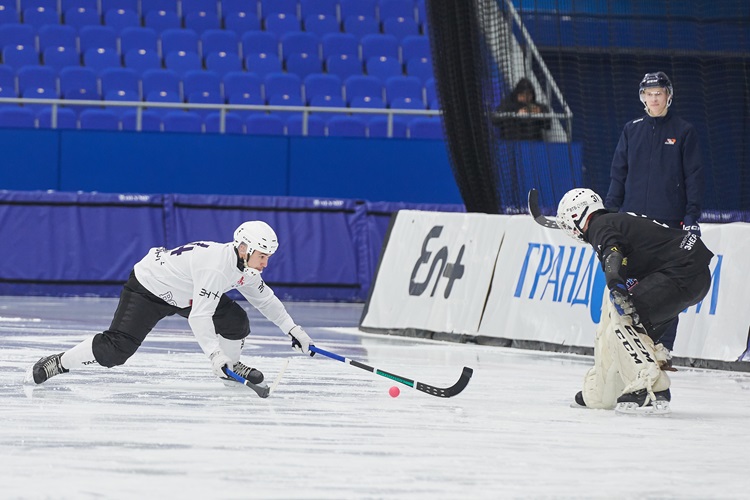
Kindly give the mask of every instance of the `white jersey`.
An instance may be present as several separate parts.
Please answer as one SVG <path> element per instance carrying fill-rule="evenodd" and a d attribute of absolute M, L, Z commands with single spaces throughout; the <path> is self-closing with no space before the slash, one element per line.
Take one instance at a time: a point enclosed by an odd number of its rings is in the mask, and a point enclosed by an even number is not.
<path fill-rule="evenodd" d="M 145 257 L 134 266 L 136 278 L 148 290 L 168 303 L 180 308 L 191 307 L 188 319 L 191 328 L 203 351 L 208 355 L 219 349 L 219 342 L 213 321 L 213 316 L 223 293 L 235 288 L 267 318 L 279 327 L 286 334 L 296 325 L 281 302 L 264 282 L 259 272 L 253 269 L 238 270 L 238 259 L 232 243 L 200 242 L 186 244 L 174 249 L 152 248 Z"/>

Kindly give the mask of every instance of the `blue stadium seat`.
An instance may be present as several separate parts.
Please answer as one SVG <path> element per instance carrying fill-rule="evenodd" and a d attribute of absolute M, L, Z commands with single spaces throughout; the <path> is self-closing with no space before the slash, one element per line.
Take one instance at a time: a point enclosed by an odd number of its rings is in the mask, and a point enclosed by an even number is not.
<path fill-rule="evenodd" d="M 112 90 L 103 94 L 103 96 L 105 101 L 136 102 L 141 100 L 138 91 L 118 90 Z M 108 109 L 120 119 L 124 116 L 126 112 L 132 109 L 132 108 L 124 106 L 107 106 L 106 109 Z"/>
<path fill-rule="evenodd" d="M 147 94 L 144 90 L 145 97 L 144 101 L 154 103 L 182 103 L 184 102 L 180 95 L 176 93 L 168 91 L 152 91 Z M 162 107 L 149 107 L 148 109 L 161 117 L 162 117 L 167 113 L 175 109 L 174 108 Z"/>
<path fill-rule="evenodd" d="M 199 53 L 200 48 L 198 35 L 195 31 L 188 29 L 169 29 L 162 32 L 160 37 L 161 41 L 161 54 L 165 56 L 173 52 L 181 51 Z"/>
<path fill-rule="evenodd" d="M 283 13 L 288 15 L 291 17 L 299 18 L 299 8 L 297 0 L 260 0 L 261 8 L 261 14 L 264 19 L 274 14 Z"/>
<path fill-rule="evenodd" d="M 312 98 L 309 102 L 309 106 L 314 107 L 347 108 L 344 98 L 339 95 L 320 95 Z"/>
<path fill-rule="evenodd" d="M 45 25 L 38 29 L 38 43 L 39 51 L 43 53 L 47 48 L 54 47 L 64 47 L 77 52 L 78 43 L 77 39 L 78 35 L 76 29 L 70 26 L 62 25 Z"/>
<path fill-rule="evenodd" d="M 114 10 L 119 9 L 129 10 L 133 12 L 139 12 L 139 0 L 100 0 L 101 12 L 106 12 L 110 10 Z"/>
<path fill-rule="evenodd" d="M 137 28 L 141 26 L 139 16 L 135 11 L 124 9 L 114 9 L 104 12 L 104 25 L 111 27 L 117 32 L 120 33 L 126 28 Z"/>
<path fill-rule="evenodd" d="M 75 7 L 64 11 L 63 18 L 64 23 L 69 26 L 80 30 L 81 28 L 89 26 L 98 26 L 101 20 L 98 10 L 94 8 Z"/>
<path fill-rule="evenodd" d="M 339 0 L 340 18 L 345 19 L 351 16 L 366 16 L 375 19 L 377 15 L 376 5 L 377 7 L 377 0 Z"/>
<path fill-rule="evenodd" d="M 41 129 L 78 129 L 78 119 L 76 113 L 71 109 L 58 107 L 56 111 L 56 122 L 54 128 L 52 124 L 52 116 L 53 112 L 51 107 L 48 106 L 38 111 L 37 115 L 38 127 Z"/>
<path fill-rule="evenodd" d="M 203 120 L 200 114 L 190 111 L 185 111 L 173 110 L 166 113 L 163 117 L 163 128 L 164 132 L 202 133 L 202 124 Z"/>
<path fill-rule="evenodd" d="M 176 11 L 166 10 L 150 10 L 144 17 L 144 26 L 153 29 L 158 33 L 171 29 L 180 29 L 182 22 Z"/>
<path fill-rule="evenodd" d="M 249 116 L 245 119 L 246 133 L 250 135 L 284 135 L 285 131 L 285 124 L 283 119 L 276 115 L 258 114 L 254 114 Z"/>
<path fill-rule="evenodd" d="M 225 115 L 225 128 L 224 133 L 231 134 L 244 134 L 245 132 L 242 116 L 235 112 L 227 112 Z M 219 112 L 214 111 L 205 116 L 204 121 L 204 128 L 206 133 L 220 133 L 220 123 L 221 117 Z"/>
<path fill-rule="evenodd" d="M 8 45 L 2 49 L 3 63 L 15 69 L 19 69 L 25 66 L 32 66 L 40 64 L 40 57 L 34 45 L 15 45 L 17 46 Z"/>
<path fill-rule="evenodd" d="M 159 55 L 156 51 L 143 49 L 133 49 L 124 54 L 124 66 L 132 69 L 139 73 L 152 69 L 160 69 L 162 66 L 162 61 Z"/>
<path fill-rule="evenodd" d="M 141 131 L 161 131 L 162 128 L 161 115 L 153 110 L 144 109 L 141 114 Z M 129 110 L 122 115 L 122 130 L 137 131 L 137 110 Z"/>
<path fill-rule="evenodd" d="M 61 0 L 58 6 L 61 12 L 63 13 L 72 8 L 82 8 L 98 10 L 99 4 L 99 0 Z M 54 3 L 57 4 L 57 2 Z"/>
<path fill-rule="evenodd" d="M 388 138 L 388 116 L 375 116 L 368 121 L 368 136 L 371 138 Z M 404 138 L 408 137 L 408 120 L 402 116 L 394 116 L 392 122 L 392 128 L 390 137 L 395 138 Z"/>
<path fill-rule="evenodd" d="M 359 75 L 348 77 L 344 82 L 345 95 L 347 102 L 351 103 L 355 97 L 374 97 L 382 100 L 384 98 L 383 89 L 383 84 L 380 79 L 371 76 Z"/>
<path fill-rule="evenodd" d="M 224 28 L 239 34 L 251 31 L 257 31 L 261 30 L 261 22 L 257 15 L 253 12 L 248 12 L 241 11 L 237 12 L 224 13 Z"/>
<path fill-rule="evenodd" d="M 112 28 L 104 26 L 84 26 L 79 29 L 79 43 L 81 53 L 85 54 L 87 50 L 101 48 L 118 50 L 118 38 L 116 33 Z"/>
<path fill-rule="evenodd" d="M 59 73 L 59 80 L 60 92 L 63 98 L 67 99 L 88 100 L 95 100 L 102 99 L 100 98 L 96 73 L 92 68 L 79 67 L 66 67 L 61 69 Z"/>
<path fill-rule="evenodd" d="M 142 93 L 144 96 L 153 95 L 154 93 L 165 92 L 169 94 L 173 94 L 178 96 L 178 100 L 182 100 L 181 78 L 179 74 L 174 71 L 167 69 L 152 69 L 144 72 L 142 76 Z"/>
<path fill-rule="evenodd" d="M 300 31 L 301 29 L 301 22 L 295 17 L 285 13 L 277 13 L 270 15 L 264 19 L 265 30 L 274 33 L 278 36 L 291 32 Z"/>
<path fill-rule="evenodd" d="M 80 66 L 80 56 L 75 48 L 64 47 L 49 47 L 44 50 L 42 57 L 44 65 L 52 67 L 58 70 L 70 66 Z"/>
<path fill-rule="evenodd" d="M 262 77 L 270 73 L 274 73 L 282 71 L 282 64 L 279 58 L 275 54 L 265 53 L 251 53 L 245 57 L 245 64 L 247 71 L 255 73 Z"/>
<path fill-rule="evenodd" d="M 290 100 L 301 102 L 301 78 L 296 75 L 288 73 L 271 73 L 264 78 L 265 96 L 270 105 L 273 97 L 286 95 L 290 96 Z"/>
<path fill-rule="evenodd" d="M 349 106 L 353 109 L 385 109 L 385 104 L 382 98 L 375 96 L 358 96 L 349 100 Z M 377 114 L 361 113 L 353 113 L 353 116 L 358 116 L 367 121 L 378 115 Z"/>
<path fill-rule="evenodd" d="M 0 65 L 0 88 L 5 89 L 6 93 L 8 89 L 12 89 L 14 96 L 5 95 L 11 97 L 15 97 L 17 93 L 16 84 L 16 79 L 14 71 L 10 66 L 4 65 Z"/>
<path fill-rule="evenodd" d="M 326 63 L 326 69 L 329 74 L 332 74 L 337 76 L 343 80 L 351 76 L 362 75 L 363 71 L 363 67 L 358 57 L 345 54 L 333 55 L 327 58 Z"/>
<path fill-rule="evenodd" d="M 349 16 L 343 19 L 343 31 L 351 34 L 355 36 L 359 39 L 367 35 L 376 34 L 380 33 L 380 23 L 373 17 L 361 15 Z"/>
<path fill-rule="evenodd" d="M 258 106 L 262 105 L 266 105 L 266 101 L 259 92 L 252 92 L 247 90 L 243 92 L 235 92 L 227 95 L 227 103 L 233 105 L 254 105 Z M 260 111 L 234 110 L 233 112 L 244 118 L 253 114 L 263 113 Z M 225 91 L 226 93 L 226 86 Z"/>
<path fill-rule="evenodd" d="M 0 49 L 12 45 L 12 46 L 21 45 L 35 48 L 36 40 L 35 30 L 32 26 L 21 24 L 2 24 L 0 27 Z"/>
<path fill-rule="evenodd" d="M 201 36 L 206 30 L 215 30 L 221 28 L 221 22 L 215 10 L 213 11 L 195 11 L 186 13 L 184 18 L 185 28 L 194 30 Z"/>
<path fill-rule="evenodd" d="M 332 33 L 321 36 L 321 54 L 324 61 L 332 56 L 344 54 L 359 59 L 359 41 L 355 36 L 347 33 Z"/>
<path fill-rule="evenodd" d="M 201 52 L 205 60 L 206 56 L 212 53 L 223 52 L 227 54 L 240 54 L 240 41 L 238 36 L 234 31 L 217 29 L 207 30 L 201 35 Z"/>
<path fill-rule="evenodd" d="M 108 68 L 115 68 L 120 67 L 120 54 L 117 53 L 117 49 L 107 48 L 102 47 L 97 49 L 89 49 L 83 53 L 83 65 L 98 71 Z"/>
<path fill-rule="evenodd" d="M 425 82 L 429 79 L 434 77 L 434 73 L 431 59 L 422 57 L 423 58 L 415 58 L 406 61 L 406 74 L 410 76 L 416 77 Z"/>
<path fill-rule="evenodd" d="M 127 92 L 128 94 L 137 96 L 136 100 L 140 100 L 141 92 L 139 75 L 134 70 L 127 68 L 114 67 L 110 68 L 102 69 L 99 73 L 100 84 L 102 95 L 107 96 L 114 92 Z"/>
<path fill-rule="evenodd" d="M 8 5 L 0 4 L 0 24 L 14 24 L 20 22 L 20 17 L 17 10 L 15 6 L 15 2 L 13 2 L 13 5 Z"/>
<path fill-rule="evenodd" d="M 424 102 L 423 87 L 421 82 L 417 77 L 401 76 L 388 78 L 385 82 L 386 103 L 390 106 L 393 99 L 402 98 L 410 98 L 419 101 L 424 108 Z"/>
<path fill-rule="evenodd" d="M 301 78 L 304 78 L 311 74 L 320 73 L 322 70 L 322 64 L 317 54 L 297 53 L 292 53 L 287 57 L 286 64 L 286 68 L 289 73 L 295 74 Z"/>
<path fill-rule="evenodd" d="M 201 92 L 186 93 L 186 102 L 193 104 L 209 104 L 216 105 L 225 104 L 224 100 L 219 93 L 213 93 L 205 91 Z M 209 114 L 216 111 L 216 109 L 204 109 L 194 108 L 189 111 L 200 115 L 202 120 Z"/>
<path fill-rule="evenodd" d="M 244 33 L 241 37 L 242 53 L 245 58 L 251 54 L 260 54 L 258 53 L 272 54 L 278 57 L 280 49 L 279 46 L 278 36 L 272 33 L 261 31 L 253 31 Z"/>
<path fill-rule="evenodd" d="M 243 63 L 239 55 L 235 53 L 217 52 L 212 52 L 207 55 L 205 59 L 205 64 L 206 70 L 212 71 L 222 76 L 228 73 L 236 71 L 242 71 L 243 67 Z"/>
<path fill-rule="evenodd" d="M 426 4 L 426 0 L 417 0 L 416 5 L 417 3 L 417 20 L 420 25 L 422 29 L 422 31 L 426 36 L 427 32 L 426 25 L 427 21 Z"/>
<path fill-rule="evenodd" d="M 415 19 L 415 5 L 413 0 L 380 0 L 378 5 L 379 19 L 382 21 L 391 18 L 401 17 Z"/>
<path fill-rule="evenodd" d="M 257 99 L 262 102 L 247 103 L 250 104 L 266 104 L 263 100 L 262 79 L 256 74 L 244 72 L 232 72 L 224 75 L 222 79 L 223 88 L 225 97 L 229 98 L 232 96 L 238 97 L 248 93 L 248 98 L 252 97 Z"/>
<path fill-rule="evenodd" d="M 367 126 L 364 119 L 354 116 L 344 116 L 338 115 L 331 118 L 327 121 L 327 136 L 346 137 L 367 137 Z"/>
<path fill-rule="evenodd" d="M 35 113 L 27 107 L 23 108 L 19 107 L 3 106 L 0 109 L 0 127 L 11 128 L 35 128 L 36 124 L 36 120 Z"/>
<path fill-rule="evenodd" d="M 280 39 L 281 45 L 282 58 L 286 60 L 290 54 L 297 54 L 304 53 L 315 56 L 319 61 L 320 53 L 320 41 L 318 37 L 312 33 L 302 32 L 290 32 L 282 35 Z"/>
<path fill-rule="evenodd" d="M 125 55 L 132 50 L 137 49 L 143 49 L 147 51 L 154 52 L 161 54 L 159 50 L 158 35 L 155 30 L 150 28 L 132 27 L 125 27 L 120 34 L 120 48 L 121 54 Z"/>
<path fill-rule="evenodd" d="M 308 16 L 322 14 L 322 15 L 331 16 L 338 19 L 338 0 L 300 0 L 300 17 L 305 20 Z"/>
<path fill-rule="evenodd" d="M 104 109 L 86 109 L 81 112 L 79 116 L 80 129 L 115 131 L 119 130 L 120 126 L 119 116 L 110 110 Z"/>
<path fill-rule="evenodd" d="M 21 10 L 30 9 L 35 9 L 39 8 L 55 10 L 58 4 L 57 0 L 19 0 L 18 5 Z"/>
<path fill-rule="evenodd" d="M 383 82 L 390 77 L 403 75 L 403 69 L 401 64 L 396 57 L 377 56 L 367 59 L 365 66 L 366 72 L 369 76 L 373 76 L 381 79 Z"/>
<path fill-rule="evenodd" d="M 183 76 L 187 71 L 201 70 L 203 65 L 201 58 L 197 52 L 189 52 L 179 51 L 167 54 L 164 59 L 165 67 L 174 71 Z"/>
<path fill-rule="evenodd" d="M 321 36 L 330 33 L 340 33 L 341 26 L 335 15 L 317 14 L 313 14 L 304 18 L 304 24 L 305 32 L 311 33 Z"/>
<path fill-rule="evenodd" d="M 429 38 L 426 36 L 408 36 L 403 38 L 400 43 L 401 44 L 402 60 L 407 61 L 416 58 L 431 58 L 431 54 L 429 42 Z"/>
<path fill-rule="evenodd" d="M 362 60 L 366 61 L 373 57 L 383 56 L 396 58 L 400 60 L 400 45 L 398 40 L 394 35 L 379 34 L 365 35 L 361 40 Z"/>
<path fill-rule="evenodd" d="M 34 65 L 36 66 L 26 66 L 16 70 L 19 94 L 25 97 L 35 97 L 35 94 L 42 96 L 39 98 L 56 98 L 59 96 L 58 89 L 58 82 L 55 70 L 49 67 Z"/>
<path fill-rule="evenodd" d="M 391 17 L 386 19 L 382 23 L 383 33 L 393 35 L 400 41 L 407 37 L 419 35 L 419 28 L 417 23 L 414 18 L 398 17 Z"/>
<path fill-rule="evenodd" d="M 179 4 L 178 0 L 141 0 L 141 11 L 144 17 L 150 12 L 160 10 L 178 12 L 179 9 L 178 4 Z"/>
<path fill-rule="evenodd" d="M 325 136 L 325 120 L 321 114 L 308 114 L 307 121 L 307 136 L 318 137 Z M 303 115 L 299 113 L 294 113 L 286 119 L 286 127 L 287 135 L 292 136 L 303 136 Z"/>
<path fill-rule="evenodd" d="M 278 106 L 303 106 L 304 104 L 301 95 L 295 94 L 285 94 L 275 93 L 267 99 L 269 105 Z"/>
<path fill-rule="evenodd" d="M 398 97 L 390 100 L 389 107 L 392 109 L 403 109 L 420 110 L 424 110 L 425 108 L 422 97 Z"/>
<path fill-rule="evenodd" d="M 183 77 L 183 94 L 188 97 L 192 94 L 203 93 L 217 96 L 223 98 L 221 80 L 219 75 L 211 71 L 200 70 L 187 72 Z"/>
<path fill-rule="evenodd" d="M 181 0 L 181 12 L 183 16 L 192 12 L 206 12 L 215 14 L 219 14 L 217 7 L 219 3 L 215 0 Z"/>
<path fill-rule="evenodd" d="M 23 10 L 23 23 L 38 28 L 45 25 L 55 24 L 59 23 L 59 16 L 55 8 L 36 7 L 38 8 L 27 8 Z"/>
<path fill-rule="evenodd" d="M 444 137 L 442 123 L 438 117 L 418 117 L 411 120 L 409 126 L 411 138 L 430 139 L 443 139 Z"/>
<path fill-rule="evenodd" d="M 342 81 L 338 76 L 330 74 L 311 74 L 304 79 L 304 92 L 305 98 L 308 103 L 314 98 L 318 96 L 334 96 L 343 97 L 343 90 Z"/>

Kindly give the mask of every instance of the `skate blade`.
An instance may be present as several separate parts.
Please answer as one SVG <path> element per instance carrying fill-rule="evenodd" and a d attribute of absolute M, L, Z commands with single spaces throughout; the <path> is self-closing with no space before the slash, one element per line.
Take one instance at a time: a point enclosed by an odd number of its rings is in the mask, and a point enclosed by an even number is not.
<path fill-rule="evenodd" d="M 26 370 L 22 383 L 25 386 L 35 386 L 37 385 L 34 380 L 33 375 L 33 365 Z"/>
<path fill-rule="evenodd" d="M 671 414 L 670 402 L 666 401 L 656 401 L 653 405 L 641 407 L 636 403 L 632 402 L 622 403 L 618 403 L 615 408 L 615 413 L 620 415 L 653 416 L 665 416 Z"/>

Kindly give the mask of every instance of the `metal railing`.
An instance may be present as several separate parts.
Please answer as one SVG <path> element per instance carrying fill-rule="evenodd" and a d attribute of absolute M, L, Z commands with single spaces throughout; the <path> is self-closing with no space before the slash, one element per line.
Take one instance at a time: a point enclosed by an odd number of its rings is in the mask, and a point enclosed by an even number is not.
<path fill-rule="evenodd" d="M 136 108 L 136 116 L 135 131 L 142 131 L 142 114 L 144 109 L 161 108 L 180 110 L 218 110 L 220 115 L 219 122 L 219 133 L 226 133 L 226 114 L 231 111 L 248 111 L 302 113 L 302 136 L 308 136 L 308 119 L 311 113 L 362 114 L 387 115 L 387 137 L 393 137 L 393 116 L 439 116 L 443 113 L 438 110 L 424 110 L 377 108 L 324 107 L 314 106 L 247 105 L 227 104 L 215 104 L 168 102 L 122 101 L 59 99 L 17 98 L 0 98 L 0 104 L 37 105 L 51 106 L 51 119 L 50 128 L 57 129 L 57 115 L 59 107 L 83 106 L 100 108 L 109 107 L 119 107 Z"/>

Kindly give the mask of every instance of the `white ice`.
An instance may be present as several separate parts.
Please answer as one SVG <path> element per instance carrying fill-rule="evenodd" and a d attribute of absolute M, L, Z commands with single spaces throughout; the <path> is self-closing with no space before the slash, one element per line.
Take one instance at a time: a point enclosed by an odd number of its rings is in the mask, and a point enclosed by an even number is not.
<path fill-rule="evenodd" d="M 391 399 L 387 390 L 396 383 L 349 365 L 320 356 L 310 359 L 294 353 L 280 332 L 248 306 L 253 330 L 242 359 L 264 371 L 271 381 L 288 358 L 292 359 L 276 392 L 263 400 L 241 385 L 227 387 L 215 378 L 182 317 L 162 321 L 125 366 L 109 369 L 93 367 L 61 375 L 33 389 L 21 385 L 26 368 L 43 355 L 60 352 L 107 327 L 117 302 L 113 299 L 0 297 L 0 498 L 132 499 L 137 498 L 370 499 L 387 498 L 429 499 L 584 498 L 681 499 L 748 498 L 750 374 L 682 368 L 673 375 L 671 417 L 616 416 L 612 411 L 576 409 L 568 407 L 593 359 L 588 357 L 362 334 L 356 329 L 362 305 L 288 303 L 292 316 L 306 328 L 318 346 L 393 373 L 442 387 L 453 385 L 465 365 L 475 369 L 466 391 L 451 399 L 436 398 L 401 385 L 401 396 Z"/>

